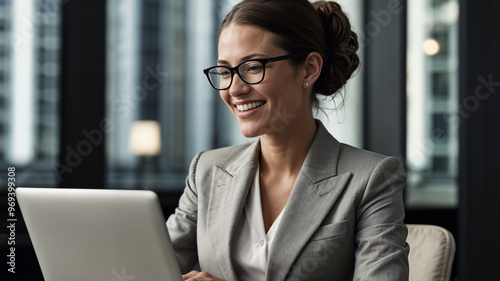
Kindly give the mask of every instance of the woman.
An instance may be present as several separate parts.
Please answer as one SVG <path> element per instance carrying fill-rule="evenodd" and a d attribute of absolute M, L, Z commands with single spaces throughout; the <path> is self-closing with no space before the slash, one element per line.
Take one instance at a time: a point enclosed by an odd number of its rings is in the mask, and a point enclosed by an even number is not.
<path fill-rule="evenodd" d="M 402 194 L 405 183 L 405 173 L 399 160 L 358 149 L 338 142 L 313 115 L 312 107 L 317 105 L 316 94 L 332 96 L 340 90 L 359 65 L 357 38 L 340 6 L 333 2 L 317 2 L 312 4 L 306 0 L 246 0 L 235 6 L 223 21 L 219 37 L 217 66 L 206 69 L 205 73 L 237 120 L 241 131 L 246 137 L 259 137 L 256 142 L 200 153 L 194 158 L 178 208 L 166 223 L 183 273 L 189 272 L 182 277 L 187 280 L 408 280 L 408 251 Z M 189 271 L 198 263 L 202 271 Z"/>

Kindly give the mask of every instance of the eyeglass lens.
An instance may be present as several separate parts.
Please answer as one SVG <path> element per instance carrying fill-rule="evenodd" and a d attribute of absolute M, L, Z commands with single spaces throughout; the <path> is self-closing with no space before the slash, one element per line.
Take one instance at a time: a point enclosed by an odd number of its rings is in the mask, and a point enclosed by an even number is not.
<path fill-rule="evenodd" d="M 254 61 L 253 60 L 244 62 L 237 67 L 238 72 L 240 77 L 247 83 L 251 84 L 258 83 L 262 81 L 264 77 L 264 67 L 262 61 Z M 214 87 L 218 89 L 224 89 L 229 87 L 233 79 L 233 74 L 230 68 L 223 66 L 219 66 L 211 69 L 208 74 L 210 80 Z"/>

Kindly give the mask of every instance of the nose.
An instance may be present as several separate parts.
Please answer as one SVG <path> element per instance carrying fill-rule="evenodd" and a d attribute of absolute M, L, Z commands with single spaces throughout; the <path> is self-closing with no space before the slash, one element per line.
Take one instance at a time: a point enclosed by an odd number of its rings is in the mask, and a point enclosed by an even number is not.
<path fill-rule="evenodd" d="M 249 90 L 249 85 L 244 82 L 239 76 L 236 72 L 233 77 L 233 80 L 231 85 L 229 89 L 229 94 L 234 97 L 239 96 L 243 94 L 246 94 Z"/>

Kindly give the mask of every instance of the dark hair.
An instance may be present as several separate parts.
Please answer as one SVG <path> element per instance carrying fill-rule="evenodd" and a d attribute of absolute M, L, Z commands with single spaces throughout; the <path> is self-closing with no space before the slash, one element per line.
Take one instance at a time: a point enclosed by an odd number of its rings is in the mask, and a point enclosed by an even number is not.
<path fill-rule="evenodd" d="M 313 92 L 326 96 L 334 96 L 344 85 L 358 67 L 360 62 L 356 52 L 359 47 L 356 33 L 351 30 L 350 22 L 338 3 L 331 1 L 320 1 L 311 3 L 307 0 L 245 0 L 233 7 L 222 23 L 221 31 L 231 23 L 256 26 L 269 31 L 277 35 L 276 45 L 291 54 L 308 54 L 312 52 L 318 52 L 323 58 L 323 68 L 320 76 L 313 86 Z M 316 95 L 312 95 L 313 105 L 318 106 L 318 101 Z M 305 56 L 297 60 L 304 60 Z"/>

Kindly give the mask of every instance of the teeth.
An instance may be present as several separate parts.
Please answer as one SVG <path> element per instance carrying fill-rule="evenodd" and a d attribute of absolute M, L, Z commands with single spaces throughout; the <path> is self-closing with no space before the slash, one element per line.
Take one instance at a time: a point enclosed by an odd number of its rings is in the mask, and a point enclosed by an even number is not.
<path fill-rule="evenodd" d="M 250 110 L 254 108 L 259 107 L 265 103 L 263 102 L 252 102 L 254 103 L 250 103 L 242 105 L 236 105 L 238 111 L 245 111 Z"/>

